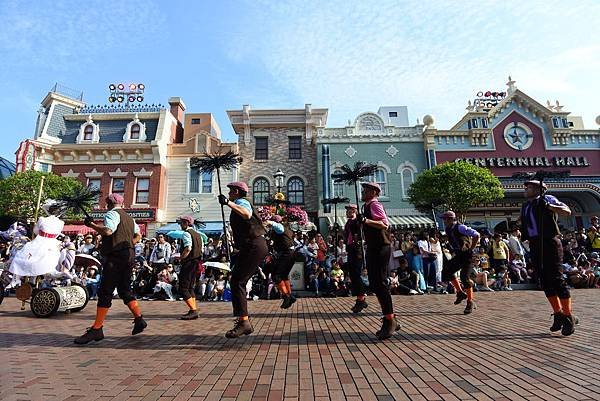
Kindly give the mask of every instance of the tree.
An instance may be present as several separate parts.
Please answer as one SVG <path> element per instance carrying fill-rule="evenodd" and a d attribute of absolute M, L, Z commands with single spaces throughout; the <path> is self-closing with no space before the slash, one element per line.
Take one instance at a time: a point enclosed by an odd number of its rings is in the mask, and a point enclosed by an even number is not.
<path fill-rule="evenodd" d="M 64 177 L 49 173 L 45 173 L 36 171 L 28 171 L 19 173 L 0 181 L 0 215 L 9 216 L 22 219 L 34 219 L 41 178 L 43 176 L 45 177 L 41 200 L 42 205 L 46 199 L 56 199 L 71 194 L 76 190 L 83 188 L 83 184 L 76 179 L 69 177 Z"/>
<path fill-rule="evenodd" d="M 497 200 L 505 197 L 500 181 L 488 169 L 476 166 L 464 161 L 459 162 L 448 162 L 438 165 L 431 169 L 422 172 L 410 187 L 408 193 L 409 200 L 420 212 L 429 212 L 434 208 L 442 208 L 454 211 L 461 222 L 468 210 L 478 204 Z"/>

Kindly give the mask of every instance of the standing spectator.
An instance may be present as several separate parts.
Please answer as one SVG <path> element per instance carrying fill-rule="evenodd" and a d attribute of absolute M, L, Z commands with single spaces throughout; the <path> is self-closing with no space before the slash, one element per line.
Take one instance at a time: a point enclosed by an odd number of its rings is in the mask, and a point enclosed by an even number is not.
<path fill-rule="evenodd" d="M 171 256 L 171 246 L 166 240 L 163 234 L 159 234 L 157 243 L 154 246 L 151 252 L 149 261 L 155 271 L 160 271 L 169 263 Z"/>
<path fill-rule="evenodd" d="M 509 250 L 500 233 L 494 233 L 493 240 L 491 246 L 492 255 L 491 260 L 491 266 L 494 270 L 496 274 L 497 279 L 501 279 L 502 285 L 502 289 L 510 288 L 507 270 L 508 269 L 509 255 Z"/>
<path fill-rule="evenodd" d="M 391 234 L 390 239 L 391 243 L 390 244 L 390 249 L 391 249 L 389 262 L 388 265 L 388 273 L 391 273 L 391 271 L 397 270 L 399 266 L 399 262 L 400 258 L 404 256 L 401 250 L 401 243 L 399 239 L 393 234 Z"/>
<path fill-rule="evenodd" d="M 521 233 L 518 227 L 514 227 L 508 240 L 508 247 L 510 251 L 511 259 L 525 261 L 524 254 L 525 250 L 521 242 Z"/>
<path fill-rule="evenodd" d="M 423 272 L 428 290 L 430 288 L 437 292 L 436 270 L 435 262 L 437 255 L 432 251 L 428 233 L 426 232 L 422 232 L 418 241 L 417 244 L 422 261 Z"/>
<path fill-rule="evenodd" d="M 434 264 L 436 276 L 435 277 L 436 282 L 440 289 L 439 288 L 440 293 L 448 293 L 445 289 L 446 284 L 442 284 L 442 280 L 441 276 L 443 261 L 443 253 L 442 246 L 439 233 L 437 230 L 432 230 L 429 237 L 430 248 L 432 253 L 435 254 Z"/>
<path fill-rule="evenodd" d="M 600 252 L 600 226 L 598 223 L 598 217 L 594 215 L 591 219 L 591 223 L 588 229 L 587 234 L 588 239 L 587 241 L 589 245 L 588 247 L 591 252 Z"/>

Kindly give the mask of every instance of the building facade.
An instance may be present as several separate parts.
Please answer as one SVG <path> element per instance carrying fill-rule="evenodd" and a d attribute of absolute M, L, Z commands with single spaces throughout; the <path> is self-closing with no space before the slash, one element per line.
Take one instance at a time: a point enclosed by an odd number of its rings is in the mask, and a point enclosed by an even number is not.
<path fill-rule="evenodd" d="M 423 125 L 408 126 L 408 112 L 406 106 L 381 107 L 377 113 L 367 112 L 359 114 L 353 122 L 349 121 L 347 127 L 335 128 L 319 128 L 317 138 L 317 155 L 318 161 L 317 182 L 319 190 L 319 214 L 321 231 L 333 226 L 336 212 L 335 208 L 322 205 L 323 198 L 348 197 L 351 203 L 356 202 L 355 189 L 342 183 L 334 183 L 331 178 L 332 174 L 340 172 L 339 168 L 346 164 L 352 168 L 358 160 L 377 165 L 378 169 L 374 176 L 365 179 L 365 181 L 375 181 L 383 188 L 379 198 L 386 208 L 391 225 L 397 228 L 433 227 L 435 223 L 431 217 L 417 212 L 408 201 L 407 191 L 417 175 L 424 169 L 428 168 L 423 142 Z M 337 223 L 342 227 L 346 219 L 342 204 L 337 214 Z"/>
<path fill-rule="evenodd" d="M 169 223 L 159 229 L 163 232 L 179 227 L 175 222 L 178 216 L 185 214 L 195 216 L 205 224 L 203 231 L 209 234 L 216 234 L 222 232 L 221 210 L 217 197 L 219 193 L 217 173 L 200 173 L 198 169 L 190 167 L 190 160 L 194 157 L 201 157 L 220 152 L 224 153 L 231 150 L 237 154 L 237 143 L 221 143 L 221 130 L 211 113 L 189 113 L 185 115 L 182 139 L 168 145 L 167 158 L 165 220 Z M 221 171 L 221 189 L 223 193 L 228 194 L 227 183 L 238 180 L 238 168 Z M 230 217 L 227 212 L 225 218 Z"/>
<path fill-rule="evenodd" d="M 76 178 L 84 184 L 102 190 L 102 195 L 91 215 L 100 220 L 105 211 L 104 197 L 110 193 L 118 193 L 124 196 L 124 208 L 139 224 L 143 234 L 150 234 L 165 222 L 167 146 L 183 134 L 182 120 L 185 106 L 181 98 L 170 98 L 169 107 L 157 106 L 88 106 L 81 99 L 52 90 L 41 103 L 34 140 L 36 153 L 35 169 Z"/>
<path fill-rule="evenodd" d="M 450 130 L 438 130 L 434 125 L 433 117 L 425 118 L 425 144 L 428 156 L 436 163 L 463 160 L 491 170 L 501 181 L 505 191 L 504 199 L 476 207 L 467 215 L 467 222 L 473 226 L 494 228 L 499 224 L 515 225 L 523 200 L 523 179 L 512 178 L 514 174 L 540 171 L 547 172 L 570 171 L 570 176 L 566 178 L 547 179 L 549 191 L 571 207 L 573 215 L 559 220 L 562 226 L 571 229 L 588 225 L 590 216 L 600 213 L 600 129 L 584 129 L 581 117 L 571 116 L 559 102 L 542 104 L 515 87 L 515 81 L 509 78 L 507 92 L 480 92 L 474 102 L 469 101 L 467 112 Z"/>
<path fill-rule="evenodd" d="M 247 183 L 250 191 L 249 198 L 255 205 L 265 205 L 268 197 L 279 191 L 293 204 L 301 205 L 313 220 L 317 218 L 318 206 L 318 191 L 315 182 L 317 174 L 317 129 L 324 127 L 327 121 L 328 110 L 312 108 L 311 104 L 306 104 L 304 109 L 256 110 L 245 104 L 241 110 L 231 110 L 227 112 L 234 131 L 238 136 L 238 150 L 243 159 L 239 173 L 239 179 Z M 276 182 L 274 175 L 279 169 L 284 175 L 282 182 Z"/>

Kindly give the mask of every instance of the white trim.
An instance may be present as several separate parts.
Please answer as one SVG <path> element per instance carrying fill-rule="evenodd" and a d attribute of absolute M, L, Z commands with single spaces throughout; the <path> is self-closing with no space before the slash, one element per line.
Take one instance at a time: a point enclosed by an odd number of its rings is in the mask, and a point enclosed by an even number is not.
<path fill-rule="evenodd" d="M 418 170 L 415 164 L 408 160 L 403 161 L 405 162 L 400 163 L 397 169 L 397 173 L 400 174 L 405 169 L 409 169 L 413 171 L 413 173 L 416 173 Z"/>
<path fill-rule="evenodd" d="M 389 166 L 380 161 L 378 161 L 377 164 L 377 166 L 382 168 L 384 169 L 386 173 L 391 174 L 392 172 Z"/>
<path fill-rule="evenodd" d="M 150 187 L 151 181 L 149 177 L 150 176 L 136 176 L 134 190 L 133 205 L 142 205 L 146 206 L 149 205 L 149 202 L 143 203 L 137 203 L 137 199 L 138 189 L 137 187 L 140 179 L 147 179 L 148 181 L 148 190 L 142 192 L 147 192 L 148 194 L 148 198 L 149 200 L 150 191 Z"/>
<path fill-rule="evenodd" d="M 117 170 L 113 172 L 110 172 L 108 173 L 110 177 L 115 178 L 123 178 L 127 177 L 128 173 L 127 171 L 123 172 L 120 168 L 117 168 Z M 112 190 L 112 186 L 111 184 L 111 188 Z"/>
<path fill-rule="evenodd" d="M 146 141 L 146 128 L 145 123 L 140 122 L 138 114 L 136 113 L 133 120 L 128 123 L 125 133 L 123 137 L 123 142 L 128 143 L 137 143 Z M 139 139 L 131 139 L 131 129 L 135 124 L 139 125 L 140 129 L 139 134 Z"/>
<path fill-rule="evenodd" d="M 89 179 L 99 179 L 103 176 L 104 172 L 98 172 L 95 167 L 91 172 L 85 173 L 83 174 Z"/>
<path fill-rule="evenodd" d="M 79 133 L 76 139 L 76 144 L 95 143 L 99 143 L 99 124 L 94 123 L 91 114 L 87 118 L 86 122 L 80 125 Z M 85 129 L 88 125 L 92 127 L 92 140 L 85 140 Z"/>
<path fill-rule="evenodd" d="M 414 183 L 416 169 L 414 170 L 410 167 L 404 167 L 400 172 L 400 166 L 399 169 L 401 183 L 402 191 L 402 198 L 404 199 L 408 198 L 407 193 L 408 187 L 411 185 L 405 185 L 404 178 L 404 171 L 409 171 L 411 175 L 411 184 Z"/>
<path fill-rule="evenodd" d="M 65 173 L 61 173 L 61 176 L 65 177 L 78 178 L 80 174 L 81 173 L 76 173 L 71 169 L 69 169 L 69 171 Z"/>
<path fill-rule="evenodd" d="M 136 172 L 132 172 L 135 177 L 146 178 L 152 177 L 153 171 L 147 171 L 143 166 L 142 169 Z"/>

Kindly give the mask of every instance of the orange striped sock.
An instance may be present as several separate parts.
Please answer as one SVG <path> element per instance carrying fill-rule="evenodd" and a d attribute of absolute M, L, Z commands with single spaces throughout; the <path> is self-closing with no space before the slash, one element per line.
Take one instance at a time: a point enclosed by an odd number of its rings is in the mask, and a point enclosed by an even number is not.
<path fill-rule="evenodd" d="M 242 316 L 238 319 L 241 321 L 244 321 L 249 320 L 249 317 L 247 316 Z"/>
<path fill-rule="evenodd" d="M 455 289 L 457 293 L 463 291 L 461 284 L 458 278 L 455 278 L 450 281 L 450 282 Z"/>
<path fill-rule="evenodd" d="M 356 301 L 365 301 L 366 297 L 365 294 L 359 294 L 356 299 L 358 300 Z"/>
<path fill-rule="evenodd" d="M 97 307 L 97 309 L 95 321 L 93 325 L 91 326 L 95 329 L 97 329 L 101 328 L 108 312 L 109 308 L 103 307 Z"/>
<path fill-rule="evenodd" d="M 289 294 L 293 293 L 292 292 L 291 284 L 290 280 L 284 280 L 285 285 L 286 285 L 288 295 Z"/>
<path fill-rule="evenodd" d="M 191 297 L 185 300 L 184 301 L 189 308 L 190 310 L 194 310 L 194 312 L 197 308 L 196 305 L 196 301 L 195 297 Z"/>
<path fill-rule="evenodd" d="M 127 305 L 130 310 L 134 316 L 135 317 L 139 317 L 142 315 L 141 310 L 136 300 L 132 300 L 134 301 L 130 301 Z"/>
<path fill-rule="evenodd" d="M 562 307 L 563 314 L 567 316 L 570 316 L 572 312 L 572 299 L 570 298 L 563 298 L 559 300 Z"/>
<path fill-rule="evenodd" d="M 561 312 L 561 300 L 559 300 L 558 296 L 549 296 L 547 298 L 552 307 L 554 313 L 558 313 Z"/>
<path fill-rule="evenodd" d="M 474 292 L 472 287 L 468 288 L 466 288 L 465 291 L 467 295 L 467 301 L 473 301 L 474 296 Z"/>
<path fill-rule="evenodd" d="M 288 295 L 287 288 L 287 287 L 284 281 L 282 281 L 278 283 L 277 286 L 281 294 L 285 296 Z"/>
<path fill-rule="evenodd" d="M 395 316 L 392 312 L 392 314 L 388 314 L 384 315 L 384 318 L 390 320 L 394 319 Z"/>

